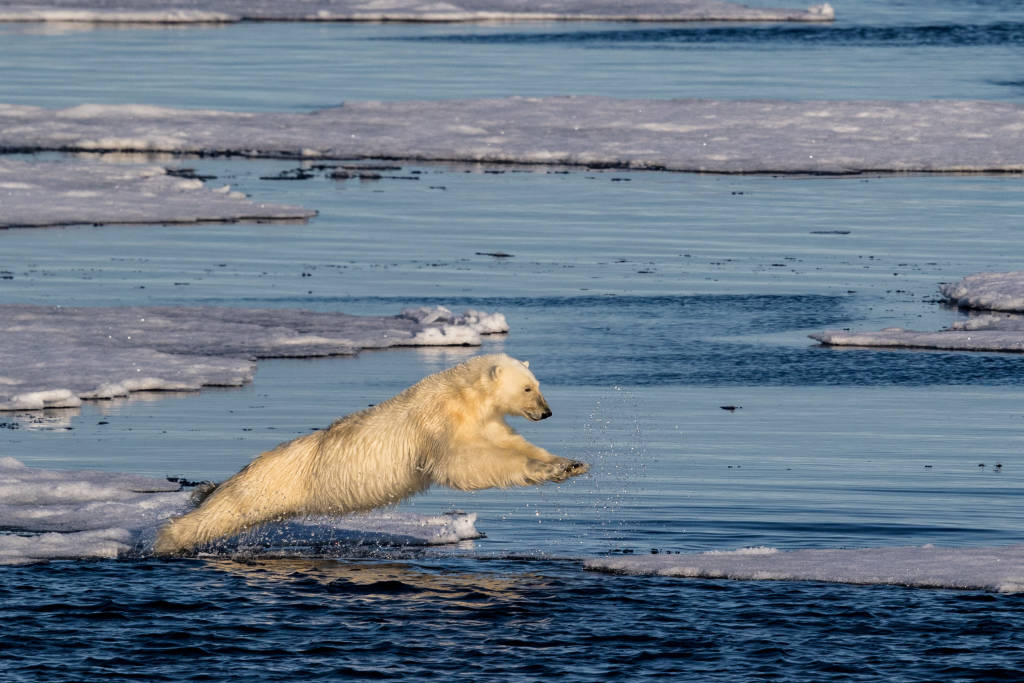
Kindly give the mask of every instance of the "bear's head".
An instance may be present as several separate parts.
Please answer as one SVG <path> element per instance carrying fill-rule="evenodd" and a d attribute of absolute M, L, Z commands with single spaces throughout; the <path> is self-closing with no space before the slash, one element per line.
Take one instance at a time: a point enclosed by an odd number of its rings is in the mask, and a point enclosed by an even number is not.
<path fill-rule="evenodd" d="M 528 367 L 529 363 L 506 356 L 498 356 L 488 370 L 488 378 L 491 384 L 491 395 L 497 408 L 507 415 L 520 415 L 532 421 L 539 421 L 551 416 L 552 412 L 540 390 L 538 381 Z"/>

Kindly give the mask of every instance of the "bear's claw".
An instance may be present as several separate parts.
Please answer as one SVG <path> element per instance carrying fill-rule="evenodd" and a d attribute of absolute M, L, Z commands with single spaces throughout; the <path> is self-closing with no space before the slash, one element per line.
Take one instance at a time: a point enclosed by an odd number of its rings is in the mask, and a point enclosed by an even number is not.
<path fill-rule="evenodd" d="M 572 477 L 584 474 L 589 471 L 589 464 L 580 461 L 568 460 L 564 464 L 558 463 L 563 466 L 552 478 L 553 481 L 560 482 Z"/>
<path fill-rule="evenodd" d="M 579 461 L 571 461 L 569 465 L 566 467 L 566 471 L 569 476 L 575 476 L 584 474 L 589 471 L 589 464 Z"/>
<path fill-rule="evenodd" d="M 551 461 L 546 462 L 540 461 L 534 461 L 528 466 L 534 474 L 536 483 L 547 481 L 558 482 L 564 481 L 568 478 L 586 473 L 589 469 L 589 464 L 559 457 Z"/>

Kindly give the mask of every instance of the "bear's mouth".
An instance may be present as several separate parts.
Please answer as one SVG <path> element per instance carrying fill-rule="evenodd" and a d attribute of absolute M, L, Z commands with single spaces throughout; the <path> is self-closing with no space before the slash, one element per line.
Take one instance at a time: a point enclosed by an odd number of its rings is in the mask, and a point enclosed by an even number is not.
<path fill-rule="evenodd" d="M 552 411 L 548 408 L 544 408 L 546 409 L 535 411 L 528 411 L 524 412 L 525 417 L 532 421 L 540 421 L 546 419 L 552 415 Z"/>

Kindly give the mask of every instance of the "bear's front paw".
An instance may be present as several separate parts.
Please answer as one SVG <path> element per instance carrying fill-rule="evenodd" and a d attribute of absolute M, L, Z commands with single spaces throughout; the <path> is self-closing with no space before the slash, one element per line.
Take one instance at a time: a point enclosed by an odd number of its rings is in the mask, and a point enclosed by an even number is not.
<path fill-rule="evenodd" d="M 559 457 L 550 462 L 537 462 L 533 463 L 531 468 L 537 473 L 542 481 L 546 481 L 561 482 L 571 477 L 583 474 L 589 471 L 589 465 L 579 461 L 570 460 L 566 458 Z"/>
<path fill-rule="evenodd" d="M 589 464 L 579 461 L 571 461 L 565 470 L 566 478 L 581 475 L 587 473 L 589 470 Z"/>

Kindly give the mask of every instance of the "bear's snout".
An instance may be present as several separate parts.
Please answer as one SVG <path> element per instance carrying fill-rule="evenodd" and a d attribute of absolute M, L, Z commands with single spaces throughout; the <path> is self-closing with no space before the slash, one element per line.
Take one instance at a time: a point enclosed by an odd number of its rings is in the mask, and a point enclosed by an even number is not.
<path fill-rule="evenodd" d="M 529 410 L 525 411 L 526 416 L 531 420 L 538 421 L 552 417 L 552 412 L 546 401 L 543 397 L 540 397 L 535 407 Z"/>

